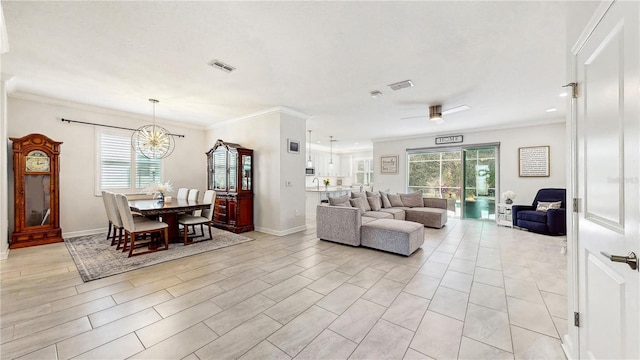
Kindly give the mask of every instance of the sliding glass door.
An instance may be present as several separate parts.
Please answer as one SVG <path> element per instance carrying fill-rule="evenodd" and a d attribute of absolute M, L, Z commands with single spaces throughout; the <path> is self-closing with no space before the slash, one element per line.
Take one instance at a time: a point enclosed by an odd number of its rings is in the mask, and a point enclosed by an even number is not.
<path fill-rule="evenodd" d="M 487 146 L 426 149 L 409 150 L 407 155 L 408 165 L 408 192 L 421 191 L 425 197 L 433 197 L 448 199 L 448 210 L 450 216 L 476 219 L 495 219 L 496 168 L 498 149 L 497 145 L 487 145 Z"/>

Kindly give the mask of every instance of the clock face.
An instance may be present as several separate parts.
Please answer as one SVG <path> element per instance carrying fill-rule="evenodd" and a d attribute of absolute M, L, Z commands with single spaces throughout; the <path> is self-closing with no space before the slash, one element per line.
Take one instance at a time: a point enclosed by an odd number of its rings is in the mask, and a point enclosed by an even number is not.
<path fill-rule="evenodd" d="M 43 152 L 39 150 L 35 150 L 28 153 L 26 157 L 26 171 L 35 172 L 46 172 L 50 171 L 50 160 L 48 156 Z"/>

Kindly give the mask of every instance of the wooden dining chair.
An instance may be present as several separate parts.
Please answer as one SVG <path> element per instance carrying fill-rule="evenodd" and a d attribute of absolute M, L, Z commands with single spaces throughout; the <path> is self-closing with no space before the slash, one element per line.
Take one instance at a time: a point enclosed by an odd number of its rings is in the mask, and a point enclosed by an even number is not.
<path fill-rule="evenodd" d="M 129 257 L 135 256 L 157 251 L 167 250 L 169 245 L 168 226 L 166 223 L 154 220 L 149 220 L 137 222 L 134 219 L 130 209 L 128 201 L 125 195 L 121 194 L 116 194 L 117 207 L 119 211 L 125 233 L 123 251 L 127 250 L 127 244 L 129 241 Z M 164 240 L 164 247 L 140 252 L 134 253 L 135 246 L 139 236 L 143 234 L 152 235 L 156 233 L 162 233 Z M 154 242 L 153 236 L 151 236 L 149 246 Z"/>
<path fill-rule="evenodd" d="M 183 225 L 184 245 L 190 245 L 199 241 L 189 241 L 188 234 L 188 228 L 190 225 L 193 229 L 193 233 L 195 234 L 195 226 L 200 224 L 202 235 L 204 237 L 204 224 L 207 224 L 209 232 L 209 238 L 201 240 L 200 241 L 209 240 L 212 240 L 212 234 L 211 223 L 214 210 L 215 198 L 216 194 L 214 190 L 207 190 L 204 195 L 203 202 L 210 205 L 207 209 L 201 210 L 201 215 L 198 216 L 194 215 L 183 215 L 178 218 L 178 223 Z"/>

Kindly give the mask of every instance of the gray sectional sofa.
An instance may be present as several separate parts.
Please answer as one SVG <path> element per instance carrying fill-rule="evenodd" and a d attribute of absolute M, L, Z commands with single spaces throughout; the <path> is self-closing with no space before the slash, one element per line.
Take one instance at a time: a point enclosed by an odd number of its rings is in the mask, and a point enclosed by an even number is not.
<path fill-rule="evenodd" d="M 424 226 L 436 228 L 441 228 L 447 223 L 447 199 L 425 198 L 419 193 L 394 195 L 383 193 L 367 193 L 351 193 L 351 197 L 329 198 L 329 204 L 318 204 L 316 213 L 317 235 L 320 239 L 354 246 L 365 246 L 409 256 L 423 244 L 424 240 L 423 236 Z M 367 207 L 362 199 L 367 199 Z"/>

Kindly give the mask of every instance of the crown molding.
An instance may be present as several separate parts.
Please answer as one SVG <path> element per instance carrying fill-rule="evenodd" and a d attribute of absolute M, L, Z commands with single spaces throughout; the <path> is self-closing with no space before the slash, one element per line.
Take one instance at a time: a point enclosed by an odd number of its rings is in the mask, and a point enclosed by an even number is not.
<path fill-rule="evenodd" d="M 14 92 L 8 93 L 8 97 L 14 99 L 30 101 L 50 105 L 62 106 L 89 112 L 118 117 L 123 117 L 145 122 L 150 122 L 153 120 L 153 116 L 139 114 L 92 105 L 79 103 L 77 102 L 27 93 L 16 91 L 12 91 Z M 156 116 L 155 119 L 157 123 L 168 126 L 176 126 L 189 129 L 202 130 L 207 128 L 203 125 L 180 121 L 164 119 Z"/>
<path fill-rule="evenodd" d="M 285 106 L 275 106 L 243 116 L 226 120 L 210 125 L 205 129 L 210 130 L 223 126 L 227 126 L 239 122 L 262 116 L 267 115 L 273 113 L 280 113 L 292 116 L 297 118 L 301 120 L 307 120 L 310 116 L 301 112 L 292 109 Z"/>

